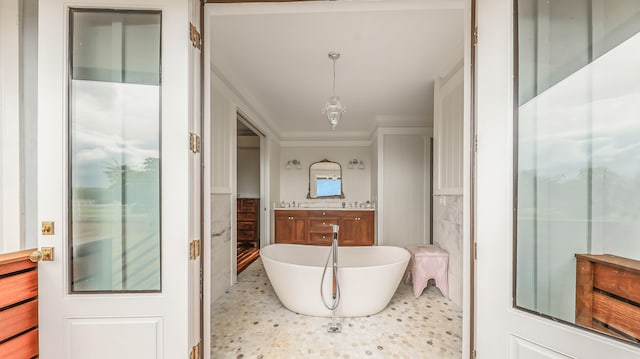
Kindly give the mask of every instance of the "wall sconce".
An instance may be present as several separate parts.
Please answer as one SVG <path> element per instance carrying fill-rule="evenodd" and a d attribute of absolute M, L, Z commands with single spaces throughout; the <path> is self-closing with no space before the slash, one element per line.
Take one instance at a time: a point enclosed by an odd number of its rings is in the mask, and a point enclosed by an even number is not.
<path fill-rule="evenodd" d="M 296 159 L 291 159 L 293 160 L 289 160 L 286 164 L 286 169 L 290 169 L 294 168 L 297 169 L 301 169 L 302 167 L 301 163 L 300 161 Z"/>
<path fill-rule="evenodd" d="M 362 160 L 357 159 L 353 159 L 349 161 L 348 166 L 349 169 L 355 169 L 353 168 L 363 169 L 365 168 L 364 163 Z"/>

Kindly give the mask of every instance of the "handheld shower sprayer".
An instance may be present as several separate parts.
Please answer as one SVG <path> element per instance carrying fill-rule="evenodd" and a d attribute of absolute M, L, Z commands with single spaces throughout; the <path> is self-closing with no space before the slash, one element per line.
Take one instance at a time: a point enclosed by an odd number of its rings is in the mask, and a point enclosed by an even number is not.
<path fill-rule="evenodd" d="M 337 333 L 341 332 L 341 324 L 336 322 L 336 310 L 340 301 L 340 288 L 338 278 L 338 238 L 339 226 L 335 224 L 329 224 L 332 228 L 333 237 L 331 250 L 327 258 L 320 284 L 320 294 L 322 302 L 326 308 L 332 311 L 332 321 L 328 326 L 327 331 L 333 333 Z M 332 283 L 331 302 L 329 305 L 325 300 L 323 288 L 325 275 L 331 258 L 333 258 L 332 265 L 332 273 L 333 277 Z"/>

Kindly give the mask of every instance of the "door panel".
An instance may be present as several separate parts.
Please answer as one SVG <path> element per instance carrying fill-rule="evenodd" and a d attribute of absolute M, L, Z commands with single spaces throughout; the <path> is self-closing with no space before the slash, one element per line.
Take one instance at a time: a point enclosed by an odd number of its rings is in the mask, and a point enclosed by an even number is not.
<path fill-rule="evenodd" d="M 38 48 L 41 60 L 38 64 L 38 221 L 54 221 L 54 232 L 37 238 L 39 247 L 54 247 L 54 261 L 39 262 L 39 315 L 40 357 L 45 358 L 87 358 L 110 357 L 181 358 L 189 355 L 189 234 L 189 122 L 188 3 L 168 0 L 141 0 L 133 7 L 129 2 L 73 1 L 39 1 Z M 70 71 L 70 14 L 72 8 L 115 9 L 159 12 L 161 16 L 161 49 L 158 60 L 162 75 L 158 91 L 160 100 L 155 106 L 159 121 L 160 194 L 162 205 L 155 221 L 139 204 L 129 206 L 127 201 L 142 193 L 126 192 L 124 197 L 85 201 L 69 201 L 74 193 L 69 188 L 80 179 L 73 174 L 104 175 L 105 167 L 114 164 L 108 160 L 70 171 L 69 142 L 72 138 L 67 130 L 76 108 L 68 96 L 81 94 L 71 88 L 74 84 Z M 86 152 L 82 159 L 89 160 L 110 151 L 123 151 L 134 158 L 150 154 L 143 144 L 145 139 L 153 130 L 134 132 L 129 126 L 149 113 L 124 106 L 126 101 L 117 100 L 133 95 L 122 90 L 128 79 L 144 83 L 147 74 L 140 70 L 141 57 L 128 57 L 126 27 L 109 24 L 111 40 L 87 38 L 76 45 L 91 47 L 87 53 L 94 57 L 95 62 L 124 63 L 133 71 L 101 71 L 109 68 L 105 65 L 96 66 L 100 82 L 119 81 L 118 89 L 111 89 L 117 96 L 115 101 L 107 101 L 109 96 L 94 96 L 91 103 L 98 108 L 84 111 L 84 115 L 101 119 L 97 123 L 103 127 L 91 129 L 93 149 Z M 110 291 L 124 288 L 121 275 L 123 252 L 128 256 L 139 255 L 157 260 L 160 251 L 161 257 L 150 276 L 156 275 L 150 286 L 128 288 L 137 292 L 126 293 Z M 117 238 L 99 249 L 100 264 L 87 257 L 80 258 L 81 250 L 71 247 L 70 239 L 77 229 L 91 234 L 89 243 L 110 237 Z M 133 231 L 150 229 L 159 236 L 153 240 L 156 244 L 146 249 L 122 247 L 118 242 L 124 234 L 134 236 Z M 99 279 L 85 288 L 95 292 L 73 293 L 73 274 L 80 275 L 72 266 L 72 255 Z M 92 214 L 112 218 L 112 222 L 97 222 L 102 232 L 93 227 L 80 228 L 72 226 L 78 220 L 74 215 L 82 214 L 87 225 Z M 128 179 L 137 181 L 145 166 L 136 161 Z M 127 133 L 127 140 L 117 140 L 108 133 L 118 127 Z M 125 55 L 111 52 L 110 56 L 102 55 L 100 50 L 122 48 L 122 38 L 124 42 Z M 126 259 L 123 266 L 129 271 L 138 272 Z M 90 184 L 83 194 L 98 192 Z M 140 288 L 154 292 L 141 293 Z M 92 211 L 84 211 L 92 203 Z M 100 31 L 92 29 L 93 34 L 99 35 Z M 98 20 L 89 23 L 100 26 Z M 108 182 L 100 184 L 108 189 Z M 117 119 L 127 113 L 121 122 Z"/>
<path fill-rule="evenodd" d="M 509 0 L 478 1 L 477 94 L 477 174 L 476 179 L 477 195 L 476 199 L 477 279 L 476 349 L 478 358 L 602 358 L 630 359 L 640 357 L 640 351 L 638 347 L 522 311 L 514 308 L 515 285 L 513 267 L 514 246 L 513 241 L 514 231 L 513 222 L 514 124 L 513 2 Z"/>
<path fill-rule="evenodd" d="M 124 318 L 69 318 L 65 320 L 65 332 L 70 333 L 67 342 L 69 358 L 78 359 L 85 358 L 100 359 L 123 358 L 146 358 L 151 359 L 158 358 L 162 350 L 162 317 L 126 317 Z"/>

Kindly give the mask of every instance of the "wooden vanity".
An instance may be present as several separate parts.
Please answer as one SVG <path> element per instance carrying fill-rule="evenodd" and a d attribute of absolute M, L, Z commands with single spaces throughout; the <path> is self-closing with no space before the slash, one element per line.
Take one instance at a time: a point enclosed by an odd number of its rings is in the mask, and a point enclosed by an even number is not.
<path fill-rule="evenodd" d="M 329 209 L 324 210 L 306 209 L 274 209 L 275 225 L 275 243 L 307 244 L 314 245 L 331 245 L 332 237 L 332 230 L 331 223 L 340 225 L 339 234 L 339 244 L 347 246 L 370 246 L 374 244 L 374 210 L 351 210 Z"/>

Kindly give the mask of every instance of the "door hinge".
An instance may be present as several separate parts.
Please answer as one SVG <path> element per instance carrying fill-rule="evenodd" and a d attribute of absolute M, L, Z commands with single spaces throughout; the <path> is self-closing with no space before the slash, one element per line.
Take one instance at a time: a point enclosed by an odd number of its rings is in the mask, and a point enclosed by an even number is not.
<path fill-rule="evenodd" d="M 198 49 L 201 49 L 201 44 L 202 38 L 200 33 L 196 27 L 191 23 L 190 24 L 190 39 L 192 43 L 192 46 Z"/>
<path fill-rule="evenodd" d="M 475 27 L 473 33 L 473 44 L 475 47 L 478 43 L 478 29 L 479 28 Z"/>
<path fill-rule="evenodd" d="M 201 341 L 199 341 L 196 345 L 192 347 L 189 357 L 191 359 L 199 359 L 200 357 L 200 347 Z"/>
<path fill-rule="evenodd" d="M 477 260 L 477 242 L 474 242 L 473 249 L 473 256 L 474 260 Z"/>
<path fill-rule="evenodd" d="M 472 350 L 472 357 L 475 358 L 477 357 L 477 352 L 474 348 L 474 350 Z"/>
<path fill-rule="evenodd" d="M 200 252 L 201 248 L 200 240 L 199 239 L 197 240 L 192 240 L 189 244 L 189 258 L 190 260 L 194 260 L 198 258 L 200 256 Z"/>
<path fill-rule="evenodd" d="M 194 153 L 200 153 L 201 149 L 201 139 L 199 135 L 195 133 L 191 132 L 190 133 L 190 150 Z"/>
<path fill-rule="evenodd" d="M 474 135 L 473 146 L 473 152 L 476 153 L 477 153 L 478 142 L 477 135 Z"/>

